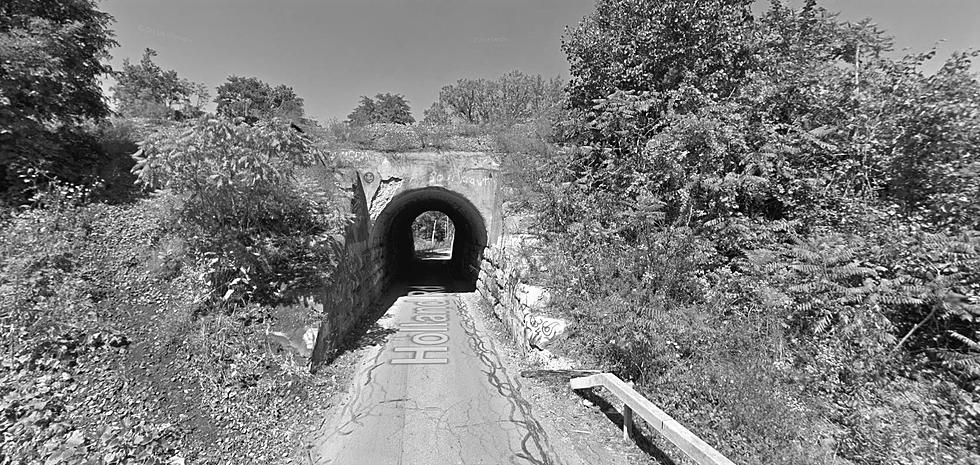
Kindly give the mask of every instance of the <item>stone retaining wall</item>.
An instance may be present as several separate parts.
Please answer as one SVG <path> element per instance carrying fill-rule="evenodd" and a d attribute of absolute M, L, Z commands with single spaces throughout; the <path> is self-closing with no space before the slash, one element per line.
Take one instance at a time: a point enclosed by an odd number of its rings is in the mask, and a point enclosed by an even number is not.
<path fill-rule="evenodd" d="M 319 322 L 319 329 L 311 356 L 311 364 L 314 369 L 321 364 L 330 362 L 344 346 L 356 325 L 361 322 L 381 296 L 390 279 L 383 268 L 382 251 L 369 245 L 370 217 L 368 206 L 358 179 L 354 177 L 350 181 L 353 186 L 351 204 L 352 221 L 345 231 L 341 246 L 342 254 L 337 268 L 333 274 L 331 283 L 316 296 L 316 311 L 311 312 L 311 317 Z"/>
<path fill-rule="evenodd" d="M 524 351 L 531 349 L 543 349 L 564 333 L 567 324 L 562 320 L 546 316 L 543 311 L 550 304 L 551 298 L 550 293 L 541 287 L 529 285 L 524 282 L 529 274 L 533 259 L 531 246 L 537 237 L 526 234 L 510 234 L 502 236 L 493 246 L 487 248 L 478 277 L 477 289 L 496 317 L 502 321 L 519 347 Z"/>

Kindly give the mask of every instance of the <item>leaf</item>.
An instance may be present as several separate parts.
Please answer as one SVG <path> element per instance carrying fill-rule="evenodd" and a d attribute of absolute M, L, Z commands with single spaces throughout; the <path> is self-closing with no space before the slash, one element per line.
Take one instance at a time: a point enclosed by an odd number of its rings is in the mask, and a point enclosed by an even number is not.
<path fill-rule="evenodd" d="M 76 429 L 70 433 L 65 443 L 65 445 L 72 448 L 76 448 L 82 444 L 85 440 L 84 435 L 82 431 Z"/>

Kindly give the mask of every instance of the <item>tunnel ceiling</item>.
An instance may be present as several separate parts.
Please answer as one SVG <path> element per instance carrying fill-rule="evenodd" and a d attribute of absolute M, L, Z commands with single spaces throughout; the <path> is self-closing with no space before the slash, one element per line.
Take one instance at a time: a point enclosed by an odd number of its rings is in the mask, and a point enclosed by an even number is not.
<path fill-rule="evenodd" d="M 394 230 L 410 226 L 412 221 L 421 214 L 427 211 L 439 211 L 445 214 L 452 220 L 457 231 L 457 235 L 464 234 L 478 246 L 487 246 L 487 235 L 486 226 L 481 214 L 476 207 L 461 195 L 443 188 L 435 187 L 429 187 L 401 193 L 393 199 L 380 214 L 374 224 L 372 238 L 373 242 L 377 243 L 385 240 L 385 235 L 389 234 Z"/>

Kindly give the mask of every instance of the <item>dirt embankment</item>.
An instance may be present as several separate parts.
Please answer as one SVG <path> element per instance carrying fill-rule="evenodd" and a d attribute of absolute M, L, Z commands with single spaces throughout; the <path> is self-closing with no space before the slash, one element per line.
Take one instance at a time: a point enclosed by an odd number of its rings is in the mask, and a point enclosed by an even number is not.
<path fill-rule="evenodd" d="M 295 449 L 296 438 L 312 426 L 305 423 L 313 411 L 325 407 L 340 385 L 346 386 L 351 363 L 344 357 L 312 376 L 306 366 L 268 337 L 273 309 L 256 305 L 231 307 L 210 295 L 203 262 L 194 256 L 173 226 L 177 199 L 164 195 L 121 206 L 99 204 L 23 212 L 0 224 L 0 351 L 0 432 L 0 463 L 282 463 L 305 453 Z"/>

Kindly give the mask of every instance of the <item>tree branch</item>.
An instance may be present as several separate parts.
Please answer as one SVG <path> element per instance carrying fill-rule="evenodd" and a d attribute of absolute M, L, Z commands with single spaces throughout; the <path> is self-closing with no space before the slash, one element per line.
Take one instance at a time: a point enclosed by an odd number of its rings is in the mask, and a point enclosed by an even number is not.
<path fill-rule="evenodd" d="M 895 347 L 891 350 L 889 355 L 894 355 L 911 336 L 917 331 L 926 323 L 935 316 L 941 306 L 942 305 L 934 305 L 932 311 L 922 320 L 917 324 L 897 343 Z"/>

